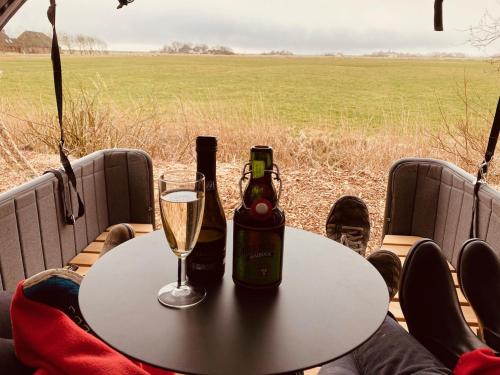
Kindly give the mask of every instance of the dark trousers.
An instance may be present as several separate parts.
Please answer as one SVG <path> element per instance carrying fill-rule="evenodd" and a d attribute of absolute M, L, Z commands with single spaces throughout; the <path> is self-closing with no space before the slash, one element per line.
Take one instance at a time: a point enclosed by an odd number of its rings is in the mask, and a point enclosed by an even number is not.
<path fill-rule="evenodd" d="M 438 375 L 451 374 L 452 372 L 446 367 L 424 347 L 398 324 L 395 320 L 387 316 L 379 329 L 372 337 L 359 347 L 347 355 L 337 360 L 324 365 L 318 375 L 407 375 L 411 374 L 426 375 Z"/>
<path fill-rule="evenodd" d="M 0 374 L 6 374 L 19 375 L 32 374 L 33 370 L 25 366 L 19 361 L 15 355 L 14 344 L 12 338 L 12 330 L 10 316 L 10 306 L 12 298 L 12 293 L 0 291 Z"/>

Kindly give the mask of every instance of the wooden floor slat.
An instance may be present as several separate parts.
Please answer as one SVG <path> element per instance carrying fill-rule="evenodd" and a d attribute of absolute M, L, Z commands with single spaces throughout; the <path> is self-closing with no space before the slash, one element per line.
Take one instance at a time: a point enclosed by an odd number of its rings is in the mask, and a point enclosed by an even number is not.
<path fill-rule="evenodd" d="M 422 237 L 414 236 L 392 235 L 386 235 L 383 240 L 383 244 L 386 245 L 400 245 L 411 246 L 416 242 L 422 239 Z"/>
<path fill-rule="evenodd" d="M 379 248 L 382 250 L 387 250 L 392 252 L 399 256 L 406 256 L 409 251 L 411 248 L 411 246 L 407 245 L 388 245 L 384 244 Z"/>
<path fill-rule="evenodd" d="M 307 370 L 304 371 L 304 375 L 317 375 L 319 372 L 320 368 L 318 367 L 316 368 L 315 368 Z"/>
<path fill-rule="evenodd" d="M 102 233 L 94 240 L 97 242 L 104 242 L 106 239 L 109 233 L 110 232 L 106 231 Z"/>
<path fill-rule="evenodd" d="M 86 253 L 95 253 L 99 254 L 100 253 L 103 246 L 103 242 L 92 242 L 81 252 Z"/>
<path fill-rule="evenodd" d="M 79 266 L 79 267 L 75 272 L 83 276 L 87 275 L 86 274 L 90 269 L 90 267 L 84 266 Z"/>
<path fill-rule="evenodd" d="M 96 262 L 99 257 L 99 254 L 93 253 L 80 253 L 72 259 L 69 263 L 74 264 L 76 264 L 80 266 L 91 266 Z"/>

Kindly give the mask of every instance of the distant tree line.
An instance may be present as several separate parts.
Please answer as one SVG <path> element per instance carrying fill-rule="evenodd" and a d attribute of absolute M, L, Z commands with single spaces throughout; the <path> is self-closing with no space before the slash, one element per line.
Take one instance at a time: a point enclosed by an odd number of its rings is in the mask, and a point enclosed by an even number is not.
<path fill-rule="evenodd" d="M 264 52 L 260 54 L 263 55 L 272 55 L 287 56 L 291 56 L 295 55 L 290 51 L 284 50 L 272 50 L 268 52 Z"/>
<path fill-rule="evenodd" d="M 66 33 L 60 33 L 58 39 L 62 49 L 66 52 L 70 54 L 85 54 L 90 55 L 107 53 L 108 51 L 106 42 L 98 38 L 91 36 L 80 34 L 73 35 Z"/>
<path fill-rule="evenodd" d="M 235 53 L 230 47 L 222 46 L 209 47 L 208 45 L 204 44 L 195 44 L 175 41 L 170 44 L 165 45 L 160 49 L 159 53 L 176 54 L 197 54 L 204 55 L 208 54 L 213 55 L 234 55 Z"/>
<path fill-rule="evenodd" d="M 464 53 L 458 52 L 432 52 L 424 54 L 418 53 L 409 53 L 395 52 L 390 50 L 388 51 L 376 51 L 369 54 L 362 55 L 368 57 L 378 57 L 401 58 L 420 58 L 424 57 L 439 58 L 464 58 L 468 56 Z"/>

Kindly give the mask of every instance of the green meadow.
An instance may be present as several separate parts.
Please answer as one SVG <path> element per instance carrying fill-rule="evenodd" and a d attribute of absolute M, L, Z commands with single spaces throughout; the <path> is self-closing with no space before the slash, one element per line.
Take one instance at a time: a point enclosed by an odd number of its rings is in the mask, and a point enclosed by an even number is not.
<path fill-rule="evenodd" d="M 443 115 L 451 119 L 457 119 L 464 114 L 463 98 L 465 90 L 477 116 L 493 110 L 500 91 L 500 74 L 498 67 L 485 60 L 303 57 L 232 56 L 122 55 L 115 54 L 100 56 L 63 56 L 64 89 L 77 92 L 82 89 L 99 91 L 100 100 L 108 101 L 122 110 L 141 103 L 167 109 L 188 102 L 204 108 L 214 107 L 237 111 L 241 116 L 251 118 L 257 112 L 269 113 L 276 121 L 295 127 L 327 126 L 332 127 L 343 125 L 379 128 L 388 126 L 419 125 L 433 127 L 443 122 Z M 0 101 L 15 106 L 46 106 L 54 103 L 50 57 L 46 55 L 34 56 L 22 56 L 0 55 Z"/>

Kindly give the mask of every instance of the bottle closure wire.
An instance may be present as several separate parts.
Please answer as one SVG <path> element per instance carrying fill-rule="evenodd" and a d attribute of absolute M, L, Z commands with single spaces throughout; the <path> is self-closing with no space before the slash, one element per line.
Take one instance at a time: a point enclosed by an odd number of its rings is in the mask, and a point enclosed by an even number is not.
<path fill-rule="evenodd" d="M 269 173 L 273 176 L 273 180 L 277 181 L 279 186 L 274 188 L 278 191 L 277 199 L 275 204 L 272 208 L 273 210 L 279 206 L 282 190 L 282 180 L 281 180 L 279 168 L 277 164 L 273 163 L 273 170 L 264 170 L 265 173 Z M 243 185 L 246 180 L 250 180 L 248 176 L 252 174 L 252 170 L 250 168 L 252 163 L 246 163 L 243 168 L 242 175 L 239 182 L 240 195 L 242 202 L 243 207 L 246 209 L 251 209 L 245 204 L 244 195 L 244 190 Z"/>

